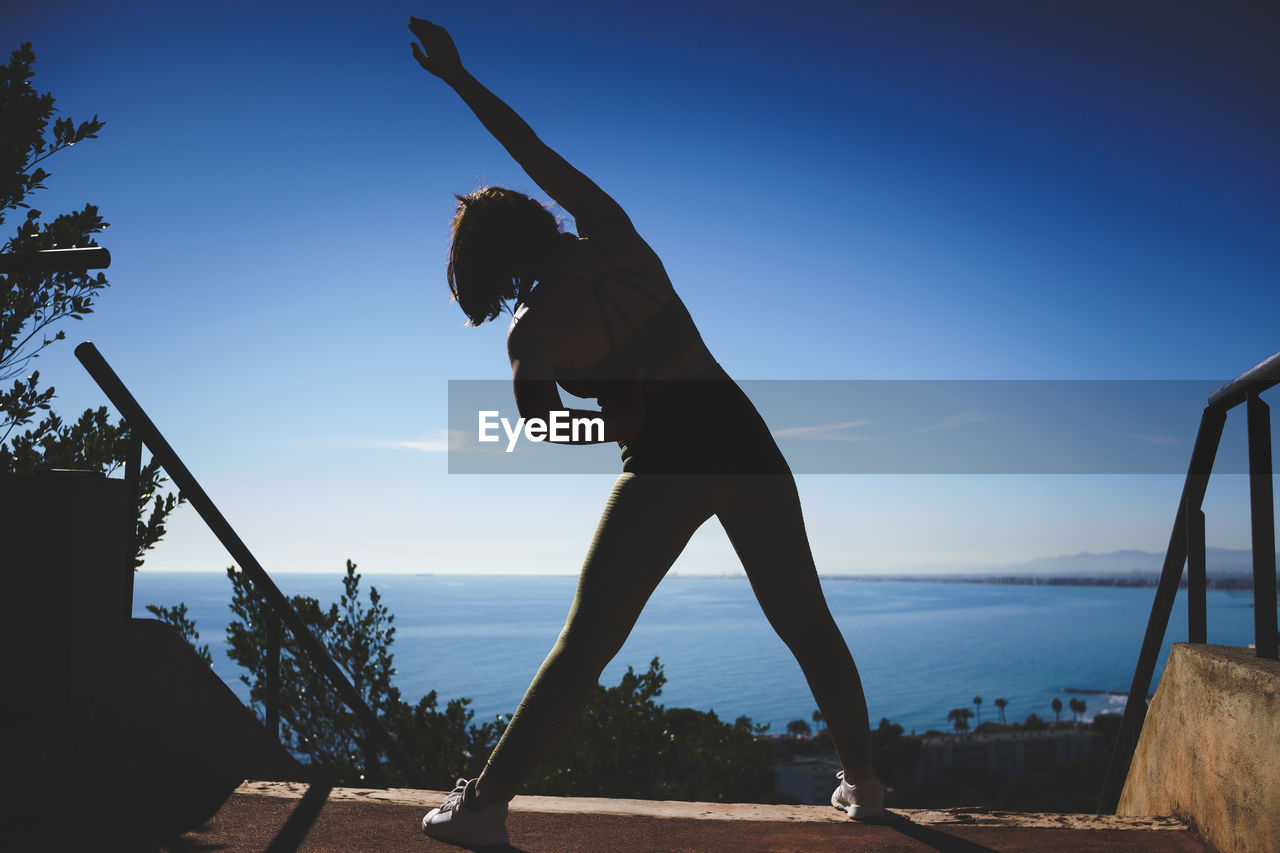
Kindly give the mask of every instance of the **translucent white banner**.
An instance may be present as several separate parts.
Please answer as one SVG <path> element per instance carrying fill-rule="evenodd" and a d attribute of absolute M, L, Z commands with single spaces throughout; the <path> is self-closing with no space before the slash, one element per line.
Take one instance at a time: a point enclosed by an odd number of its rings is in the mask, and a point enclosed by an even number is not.
<path fill-rule="evenodd" d="M 738 382 L 764 418 L 794 474 L 1185 474 L 1200 417 L 1209 395 L 1222 381 L 1196 380 L 761 380 Z M 450 473 L 616 473 L 621 469 L 618 445 L 559 445 L 532 439 L 516 413 L 510 381 L 450 380 L 449 386 Z M 1231 415 L 1214 468 L 1215 473 L 1248 473 L 1243 427 L 1234 435 L 1232 421 L 1244 421 L 1241 413 Z M 708 427 L 730 438 L 737 425 L 729 418 Z M 567 407 L 594 409 L 595 403 L 561 395 Z M 704 435 L 714 411 L 689 427 Z"/>

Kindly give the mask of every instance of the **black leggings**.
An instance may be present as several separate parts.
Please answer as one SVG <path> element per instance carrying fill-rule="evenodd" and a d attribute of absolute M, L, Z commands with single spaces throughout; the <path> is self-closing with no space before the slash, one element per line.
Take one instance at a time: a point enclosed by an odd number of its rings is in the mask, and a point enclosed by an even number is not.
<path fill-rule="evenodd" d="M 583 710 L 604 667 L 620 650 L 651 594 L 699 526 L 713 514 L 719 519 L 742 563 L 755 594 L 772 627 L 797 658 L 845 768 L 870 766 L 870 734 L 865 699 L 856 666 L 827 606 L 811 554 L 794 479 L 784 467 L 771 474 L 685 474 L 623 473 L 614 486 L 586 557 L 575 598 L 563 631 L 539 670 L 488 763 L 485 776 L 516 790 L 555 746 Z M 773 445 L 766 431 L 761 439 Z"/>

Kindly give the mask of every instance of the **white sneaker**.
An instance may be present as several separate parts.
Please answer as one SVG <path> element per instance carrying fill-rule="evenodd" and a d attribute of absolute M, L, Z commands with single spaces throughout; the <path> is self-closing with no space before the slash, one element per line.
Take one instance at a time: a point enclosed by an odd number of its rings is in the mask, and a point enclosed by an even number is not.
<path fill-rule="evenodd" d="M 478 846 L 509 844 L 509 837 L 505 825 L 508 809 L 507 803 L 496 803 L 474 810 L 464 805 L 464 797 L 469 786 L 474 790 L 475 780 L 458 779 L 452 792 L 448 794 L 442 806 L 431 810 L 423 818 L 422 827 L 425 834 L 439 840 Z"/>
<path fill-rule="evenodd" d="M 879 779 L 874 777 L 853 786 L 844 779 L 843 771 L 837 773 L 840 784 L 833 793 L 831 800 L 833 807 L 846 811 L 851 818 L 862 820 L 877 819 L 883 817 L 884 812 L 883 808 L 885 791 Z"/>

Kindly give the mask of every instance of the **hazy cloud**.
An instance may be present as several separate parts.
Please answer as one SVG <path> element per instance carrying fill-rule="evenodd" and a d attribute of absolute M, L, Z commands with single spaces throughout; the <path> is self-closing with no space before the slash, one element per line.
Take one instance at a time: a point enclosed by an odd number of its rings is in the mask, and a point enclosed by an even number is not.
<path fill-rule="evenodd" d="M 1157 435 L 1131 434 L 1129 437 L 1145 443 L 1161 446 L 1170 446 L 1185 443 L 1187 439 L 1170 436 Z"/>
<path fill-rule="evenodd" d="M 864 441 L 869 440 L 868 436 L 851 434 L 845 431 L 869 424 L 869 419 L 823 425 L 793 427 L 771 431 L 774 438 L 795 438 L 819 440 L 852 441 Z"/>
<path fill-rule="evenodd" d="M 454 435 L 455 431 L 447 431 L 432 437 L 405 440 L 385 439 L 307 439 L 283 442 L 288 445 L 310 447 L 328 447 L 379 450 L 407 450 L 428 453 L 443 453 L 460 444 L 462 440 L 462 435 Z"/>
<path fill-rule="evenodd" d="M 940 421 L 932 425 L 912 430 L 915 434 L 925 433 L 937 430 L 950 429 L 969 424 L 993 420 L 995 416 L 973 411 L 968 411 L 946 416 Z"/>

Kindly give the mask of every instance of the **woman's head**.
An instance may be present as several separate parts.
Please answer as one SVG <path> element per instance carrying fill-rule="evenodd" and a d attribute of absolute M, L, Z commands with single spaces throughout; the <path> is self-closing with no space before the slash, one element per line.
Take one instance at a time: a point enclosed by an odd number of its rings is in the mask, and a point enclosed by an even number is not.
<path fill-rule="evenodd" d="M 459 203 L 452 223 L 447 275 L 450 290 L 473 326 L 497 318 L 506 300 L 520 300 L 544 270 L 559 240 L 560 232 L 557 218 L 535 200 L 522 193 L 498 187 L 488 187 L 464 196 L 457 196 Z"/>

